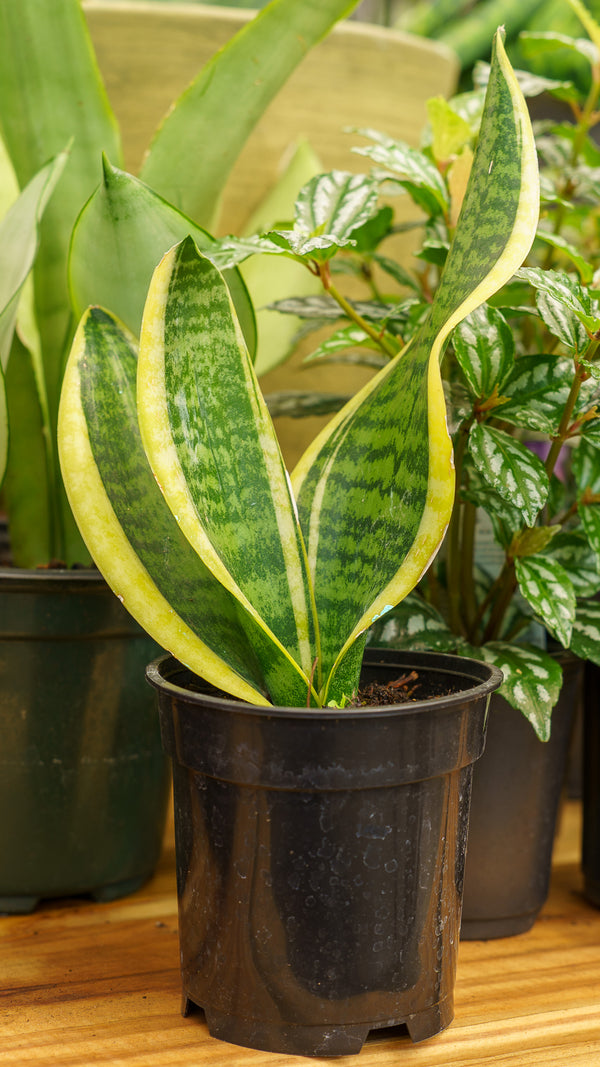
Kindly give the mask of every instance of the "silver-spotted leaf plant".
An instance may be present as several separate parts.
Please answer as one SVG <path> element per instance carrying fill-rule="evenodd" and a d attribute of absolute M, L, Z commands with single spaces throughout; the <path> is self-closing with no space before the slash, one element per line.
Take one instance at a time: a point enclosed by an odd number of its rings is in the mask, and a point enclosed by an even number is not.
<path fill-rule="evenodd" d="M 56 436 L 57 413 L 63 369 L 83 303 L 117 300 L 115 309 L 137 335 L 147 286 L 159 257 L 190 231 L 202 248 L 213 241 L 203 227 L 213 227 L 226 179 L 255 123 L 307 51 L 356 6 L 357 0 L 321 0 L 317 5 L 301 0 L 272 0 L 204 66 L 161 122 L 146 152 L 139 180 L 122 173 L 121 135 L 104 87 L 80 0 L 0 0 L 0 212 L 5 205 L 7 187 L 21 193 L 21 203 L 0 231 L 3 278 L 0 282 L 0 330 L 2 338 L 2 366 L 0 372 L 0 482 L 3 510 L 8 518 L 13 563 L 19 566 L 90 564 L 89 557 L 67 503 L 57 461 Z M 256 344 L 254 314 L 241 278 L 232 271 L 228 279 L 250 350 Z M 18 324 L 14 313 L 24 279 L 19 274 L 24 264 L 33 275 L 33 297 L 20 304 Z M 17 211 L 23 225 L 13 226 Z M 78 217 L 92 196 L 84 218 Z"/>
<path fill-rule="evenodd" d="M 190 235 L 170 249 L 154 272 L 144 309 L 139 345 L 110 309 L 90 308 L 80 321 L 65 375 L 59 425 L 61 463 L 71 505 L 94 560 L 122 602 L 160 644 L 215 686 L 252 702 L 289 706 L 342 705 L 356 692 L 367 631 L 414 588 L 440 546 L 452 510 L 454 476 L 440 369 L 441 352 L 452 329 L 510 278 L 527 253 L 535 231 L 538 203 L 536 162 L 529 118 L 518 86 L 498 38 L 476 156 L 443 276 L 427 313 L 406 348 L 391 338 L 386 364 L 371 381 L 336 414 L 288 476 L 228 288 L 209 247 L 203 255 Z M 272 247 L 321 267 L 377 215 L 378 178 L 365 183 L 337 174 L 312 181 L 300 201 L 301 224 L 292 232 L 271 234 Z"/>
<path fill-rule="evenodd" d="M 540 164 L 540 213 L 536 236 L 523 268 L 454 328 L 443 367 L 456 470 L 456 496 L 445 547 L 414 592 L 371 628 L 371 644 L 449 651 L 485 659 L 503 669 L 502 696 L 525 714 L 541 739 L 548 739 L 562 678 L 560 658 L 563 648 L 600 665 L 600 369 L 598 351 L 600 332 L 599 151 L 595 137 L 600 119 L 600 30 L 587 9 L 571 0 L 590 40 L 545 33 L 523 34 L 520 50 L 536 61 L 538 73 L 515 72 L 524 94 L 553 101 L 560 114 L 533 123 Z M 428 128 L 420 150 L 394 141 L 375 130 L 361 131 L 369 143 L 357 150 L 377 167 L 364 181 L 370 190 L 375 176 L 389 192 L 402 188 L 422 211 L 422 237 L 412 270 L 395 260 L 393 197 L 342 242 L 335 243 L 308 264 L 323 281 L 323 296 L 279 304 L 280 310 L 304 317 L 307 326 L 333 322 L 333 330 L 306 360 L 338 361 L 342 370 L 348 363 L 383 364 L 419 330 L 452 259 L 454 227 L 477 139 L 488 136 L 479 126 L 489 67 L 480 66 L 473 91 L 430 103 Z M 577 55 L 588 72 L 575 83 L 540 72 L 559 50 L 568 59 Z M 277 233 L 257 238 L 257 248 L 291 255 L 300 238 Z M 295 413 L 326 407 L 327 397 L 302 394 Z M 221 264 L 234 264 L 245 251 L 232 240 L 223 243 Z M 305 208 L 299 203 L 295 230 L 307 230 Z M 352 299 L 343 295 L 343 284 L 350 274 L 355 286 Z M 326 228 L 303 236 L 326 245 Z M 367 280 L 368 290 L 357 300 L 356 279 Z M 293 412 L 294 398 L 287 395 L 284 410 Z"/>

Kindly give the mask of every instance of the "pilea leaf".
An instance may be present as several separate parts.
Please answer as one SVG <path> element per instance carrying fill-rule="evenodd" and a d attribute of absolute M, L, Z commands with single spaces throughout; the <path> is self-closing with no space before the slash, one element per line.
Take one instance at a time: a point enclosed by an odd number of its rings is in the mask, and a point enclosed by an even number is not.
<path fill-rule="evenodd" d="M 479 657 L 501 669 L 505 678 L 498 691 L 510 705 L 523 713 L 533 727 L 540 740 L 548 741 L 551 730 L 551 713 L 559 695 L 562 683 L 562 669 L 558 661 L 543 650 L 530 645 L 509 644 L 501 642 L 489 642 L 479 650 Z"/>
<path fill-rule="evenodd" d="M 575 592 L 566 571 L 554 558 L 536 556 L 529 556 L 515 559 L 515 568 L 521 592 L 545 626 L 563 646 L 568 647 L 570 643 L 573 622 L 575 614 Z"/>
<path fill-rule="evenodd" d="M 478 470 L 496 491 L 509 503 L 520 510 L 527 524 L 532 526 L 547 497 L 549 488 L 548 478 L 540 460 L 523 445 L 503 431 L 486 424 L 476 424 L 471 429 L 468 443 L 471 456 Z"/>

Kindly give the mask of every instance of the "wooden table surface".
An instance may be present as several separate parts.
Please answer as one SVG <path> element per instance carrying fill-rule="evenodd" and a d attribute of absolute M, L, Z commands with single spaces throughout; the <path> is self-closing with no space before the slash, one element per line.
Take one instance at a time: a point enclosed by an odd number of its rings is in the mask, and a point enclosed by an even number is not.
<path fill-rule="evenodd" d="M 311 1062 L 302 1058 L 246 1050 L 209 1038 L 201 1014 L 181 1018 L 173 841 L 170 822 L 158 873 L 142 891 L 115 903 L 98 905 L 84 900 L 48 903 L 29 917 L 0 917 L 0 1064 L 4 1067 L 89 1067 L 99 1064 L 115 1067 L 212 1067 L 226 1063 L 230 1067 L 284 1067 Z M 415 1047 L 404 1033 L 385 1031 L 370 1036 L 360 1056 L 312 1062 L 369 1067 L 484 1067 L 600 1067 L 600 911 L 583 901 L 579 865 L 580 806 L 570 801 L 565 807 L 555 850 L 552 885 L 548 902 L 532 931 L 517 937 L 485 942 L 460 943 L 455 1022 L 442 1034 Z"/>

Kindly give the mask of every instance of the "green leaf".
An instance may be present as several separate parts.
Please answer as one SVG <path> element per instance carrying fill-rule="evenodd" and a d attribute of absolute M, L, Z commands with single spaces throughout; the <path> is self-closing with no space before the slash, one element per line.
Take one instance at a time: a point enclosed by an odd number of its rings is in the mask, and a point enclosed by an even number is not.
<path fill-rule="evenodd" d="M 461 643 L 461 639 L 449 629 L 442 615 L 419 595 L 412 593 L 389 612 L 376 621 L 370 628 L 367 641 L 369 647 L 377 647 L 419 650 L 431 650 L 455 652 Z"/>
<path fill-rule="evenodd" d="M 598 566 L 600 566 L 600 505 L 596 504 L 592 505 L 587 505 L 581 504 L 578 508 L 578 512 L 585 535 L 590 546 L 595 553 L 598 560 Z"/>
<path fill-rule="evenodd" d="M 347 403 L 350 398 L 347 394 L 335 394 L 311 392 L 296 390 L 287 390 L 266 395 L 265 400 L 270 414 L 272 418 L 284 416 L 294 418 L 302 418 L 308 416 L 319 416 L 332 414 L 338 411 Z"/>
<path fill-rule="evenodd" d="M 120 159 L 119 135 L 97 65 L 85 19 L 79 0 L 48 4 L 41 0 L 19 0 L 19 4 L 3 3 L 0 8 L 0 67 L 1 131 L 21 187 L 70 143 L 69 160 L 44 216 L 40 230 L 40 244 L 34 268 L 36 311 L 43 353 L 49 410 L 53 426 L 58 404 L 70 318 L 66 268 L 70 236 L 77 215 L 99 182 L 102 150 L 118 163 Z"/>
<path fill-rule="evenodd" d="M 485 116 L 457 231 L 428 319 L 406 350 L 390 362 L 330 423 L 303 456 L 292 475 L 321 625 L 321 641 L 325 676 L 331 672 L 333 689 L 326 699 L 337 699 L 337 670 L 356 638 L 414 588 L 440 542 L 452 508 L 451 458 L 439 366 L 440 351 L 453 328 L 511 277 L 531 245 L 537 221 L 538 199 L 536 156 L 526 109 L 497 34 Z"/>
<path fill-rule="evenodd" d="M 504 680 L 498 691 L 511 706 L 522 712 L 531 724 L 540 740 L 546 741 L 550 738 L 552 710 L 558 699 L 562 683 L 562 669 L 557 660 L 541 649 L 528 645 L 507 644 L 502 642 L 491 642 L 481 647 L 481 658 L 503 670 Z"/>
<path fill-rule="evenodd" d="M 579 532 L 559 532 L 544 551 L 544 555 L 558 562 L 565 570 L 577 597 L 585 597 L 594 595 L 600 588 L 600 574 L 598 566 L 598 556 L 591 548 L 587 539 Z"/>
<path fill-rule="evenodd" d="M 413 200 L 429 214 L 445 213 L 449 208 L 449 201 L 446 187 L 434 163 L 422 152 L 373 129 L 359 129 L 354 131 L 374 142 L 373 144 L 354 148 L 353 151 L 370 159 L 385 168 L 383 175 L 398 182 L 411 196 Z"/>
<path fill-rule="evenodd" d="M 457 359 L 473 395 L 477 398 L 488 398 L 492 393 L 496 385 L 500 388 L 513 366 L 515 349 L 512 332 L 502 314 L 497 310 L 486 305 L 482 305 L 468 316 L 455 330 L 453 336 L 453 345 Z"/>
<path fill-rule="evenodd" d="M 580 600 L 577 604 L 571 643 L 571 649 L 574 654 L 585 660 L 590 660 L 597 665 L 600 665 L 600 603 L 596 600 Z"/>
<path fill-rule="evenodd" d="M 471 141 L 472 133 L 470 123 L 455 111 L 451 105 L 441 95 L 427 101 L 427 113 L 432 135 L 432 149 L 435 160 L 445 163 Z"/>
<path fill-rule="evenodd" d="M 352 240 L 352 235 L 374 216 L 378 203 L 378 183 L 365 175 L 355 174 L 339 171 L 333 171 L 313 177 L 298 194 L 293 234 L 298 234 L 299 243 L 291 242 L 298 254 L 304 255 L 303 244 L 320 235 L 327 235 L 332 243 L 328 256 L 324 252 L 315 256 L 319 260 L 328 259 L 338 246 L 342 247 Z"/>
<path fill-rule="evenodd" d="M 593 301 L 588 292 L 569 274 L 537 268 L 523 268 L 516 272 L 517 278 L 530 282 L 536 289 L 552 298 L 554 302 L 566 310 L 571 312 L 589 333 L 593 333 L 600 328 L 600 316 L 597 302 Z M 553 317 L 559 319 L 560 313 L 556 309 Z M 544 306 L 548 307 L 548 300 Z"/>
<path fill-rule="evenodd" d="M 321 293 L 321 282 L 304 265 L 281 257 L 276 260 L 269 256 L 258 255 L 247 259 L 241 268 L 241 274 L 248 288 L 256 313 L 257 333 L 256 372 L 259 377 L 285 360 L 293 349 L 300 322 L 292 317 L 281 315 L 267 306 L 276 299 Z M 284 219 L 293 218 L 295 201 L 299 191 L 309 179 L 322 170 L 320 163 L 309 144 L 304 141 L 299 143 L 281 176 L 248 221 L 245 230 L 246 236 L 270 230 Z"/>
<path fill-rule="evenodd" d="M 68 152 L 61 152 L 58 156 L 43 167 L 31 180 L 5 214 L 0 223 L 0 364 L 4 370 L 7 364 L 17 317 L 18 301 L 26 280 L 33 266 L 38 249 L 40 225 L 44 211 L 64 169 L 68 156 Z"/>
<path fill-rule="evenodd" d="M 498 409 L 498 416 L 505 422 L 547 434 L 552 434 L 557 431 L 569 394 L 574 371 L 573 360 L 541 354 L 519 357 L 512 372 L 502 387 L 502 394 L 509 399 Z"/>
<path fill-rule="evenodd" d="M 600 494 L 600 466 L 598 462 L 597 450 L 593 442 L 583 437 L 576 449 L 573 450 L 571 464 L 578 488 L 581 493 L 585 490 L 592 494 Z"/>
<path fill-rule="evenodd" d="M 569 647 L 575 611 L 575 594 L 567 572 L 557 561 L 546 556 L 530 556 L 515 559 L 515 568 L 521 592 L 543 624 L 563 646 Z"/>
<path fill-rule="evenodd" d="M 597 61 L 597 52 L 592 42 L 584 38 L 575 38 L 559 32 L 541 32 L 525 31 L 521 34 L 520 39 L 530 55 L 550 55 L 556 52 L 567 50 L 577 55 L 581 55 L 592 65 Z"/>
<path fill-rule="evenodd" d="M 270 102 L 311 47 L 327 34 L 334 24 L 353 10 L 358 0 L 320 0 L 319 4 L 306 4 L 305 0 L 273 0 L 236 34 L 229 43 L 206 64 L 163 121 L 151 145 L 140 175 L 150 186 L 199 224 L 212 230 L 225 182 L 250 133 Z"/>
<path fill-rule="evenodd" d="M 289 670 L 270 691 L 274 702 L 288 703 L 293 693 L 304 704 L 316 655 L 311 593 L 296 511 L 275 433 L 236 320 L 226 285 L 216 268 L 199 253 L 190 237 L 166 254 L 154 274 L 145 308 L 140 343 L 138 378 L 138 415 L 143 443 L 158 485 L 184 533 L 204 564 L 266 634 L 266 662 L 260 662 L 265 675 L 269 670 L 272 645 L 288 658 Z"/>
<path fill-rule="evenodd" d="M 77 221 L 73 234 L 69 260 L 69 282 L 74 312 L 78 319 L 89 305 L 99 305 L 113 312 L 135 336 L 139 336 L 144 304 L 153 271 L 161 258 L 172 246 L 191 234 L 198 247 L 209 253 L 216 240 L 166 202 L 138 179 L 115 167 L 105 158 L 103 162 L 103 181 L 85 206 Z M 230 270 L 226 277 L 247 343 L 253 355 L 256 345 L 256 329 L 253 308 L 244 283 L 238 271 Z"/>
<path fill-rule="evenodd" d="M 533 525 L 548 495 L 549 483 L 543 464 L 529 449 L 503 431 L 486 424 L 475 424 L 470 431 L 468 442 L 469 452 L 478 470 L 494 489 L 509 503 L 520 510 L 527 525 Z"/>
<path fill-rule="evenodd" d="M 261 648 L 262 632 L 241 610 L 239 603 L 215 578 L 192 549 L 166 505 L 149 466 L 140 437 L 136 413 L 136 383 L 137 361 L 134 339 L 109 315 L 100 309 L 91 309 L 81 321 L 66 370 L 59 421 L 59 442 L 61 461 L 70 502 L 96 563 L 119 599 L 150 635 L 203 678 L 251 703 L 266 703 L 269 682 L 287 669 L 287 661 L 271 643 L 267 643 L 271 658 L 266 678 L 258 666 L 256 648 Z"/>
<path fill-rule="evenodd" d="M 328 337 L 313 351 L 304 360 L 304 364 L 318 360 L 324 360 L 333 359 L 342 353 L 346 353 L 350 350 L 361 350 L 364 354 L 365 365 L 382 367 L 386 365 L 388 361 L 375 346 L 375 342 L 359 327 L 355 325 L 350 325 L 337 330 Z"/>
<path fill-rule="evenodd" d="M 546 244 L 561 251 L 573 264 L 577 270 L 582 283 L 587 284 L 592 280 L 593 274 L 593 270 L 592 266 L 586 258 L 580 253 L 576 247 L 560 235 L 547 232 L 539 228 L 536 236 L 537 240 L 541 241 Z"/>

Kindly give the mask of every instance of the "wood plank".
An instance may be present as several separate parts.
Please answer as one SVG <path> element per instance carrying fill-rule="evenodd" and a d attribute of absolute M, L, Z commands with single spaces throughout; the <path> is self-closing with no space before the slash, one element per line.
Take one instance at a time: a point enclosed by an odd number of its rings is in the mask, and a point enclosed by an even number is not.
<path fill-rule="evenodd" d="M 215 1067 L 225 1060 L 230 1067 L 291 1067 L 306 1060 L 237 1048 L 209 1038 L 201 1014 L 181 1018 L 172 826 L 169 822 L 161 863 L 156 875 L 145 888 L 125 900 L 99 905 L 83 900 L 47 903 L 31 916 L 0 918 L 1 961 L 0 1026 L 0 1064 L 4 1067 L 90 1067 L 97 1064 L 125 1067 Z M 356 1062 L 366 1067 L 390 1067 L 400 1060 L 415 1067 L 596 1067 L 600 1062 L 600 912 L 583 900 L 578 862 L 572 859 L 580 835 L 580 806 L 570 801 L 565 810 L 557 844 L 550 897 L 540 918 L 530 933 L 496 941 L 462 943 L 459 955 L 455 1021 L 445 1033 L 416 1047 L 400 1030 L 383 1031 L 370 1037 L 360 1058 L 344 1057 L 337 1061 L 344 1067 Z"/>

